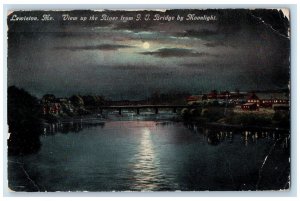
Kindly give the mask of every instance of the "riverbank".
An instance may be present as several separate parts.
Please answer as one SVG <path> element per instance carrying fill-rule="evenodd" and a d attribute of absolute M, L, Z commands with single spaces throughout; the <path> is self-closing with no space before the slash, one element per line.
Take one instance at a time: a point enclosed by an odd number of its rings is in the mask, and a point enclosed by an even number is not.
<path fill-rule="evenodd" d="M 290 130 L 290 118 L 289 111 L 275 111 L 271 109 L 266 109 L 258 111 L 244 111 L 240 109 L 234 108 L 230 108 L 226 109 L 222 107 L 206 107 L 208 108 L 196 109 L 198 110 L 192 109 L 193 110 L 186 109 L 182 110 L 181 115 L 184 122 L 190 123 L 194 123 L 198 125 L 215 126 L 220 127 L 245 128 L 262 128 L 280 130 Z"/>
<path fill-rule="evenodd" d="M 149 112 L 139 114 L 135 114 L 134 112 L 123 113 L 122 115 L 113 112 L 102 115 L 96 113 L 94 114 L 85 115 L 69 117 L 62 117 L 58 118 L 53 122 L 48 122 L 44 121 L 44 131 L 52 133 L 61 130 L 65 132 L 72 131 L 78 131 L 87 127 L 100 126 L 104 127 L 107 122 L 116 121 L 155 121 L 159 125 L 167 125 L 173 122 L 181 122 L 187 125 L 191 125 L 217 131 L 229 131 L 233 132 L 246 131 L 244 130 L 255 132 L 257 131 L 262 132 L 279 132 L 290 133 L 290 126 L 282 126 L 273 120 L 274 112 L 273 114 L 269 112 L 268 115 L 262 112 L 258 114 L 254 112 L 248 112 L 238 113 L 228 110 L 226 117 L 223 112 L 223 108 L 216 108 L 207 110 L 207 108 L 201 111 L 203 112 L 197 111 L 190 112 L 189 115 L 183 115 L 182 111 L 178 111 L 178 113 L 169 112 L 157 114 Z"/>

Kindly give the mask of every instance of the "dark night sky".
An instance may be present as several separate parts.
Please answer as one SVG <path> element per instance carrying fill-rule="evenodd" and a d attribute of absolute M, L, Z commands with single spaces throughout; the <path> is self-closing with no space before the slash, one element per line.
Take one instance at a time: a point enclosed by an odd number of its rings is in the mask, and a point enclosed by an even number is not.
<path fill-rule="evenodd" d="M 98 94 L 114 99 L 140 99 L 148 96 L 155 92 L 165 93 L 184 92 L 195 94 L 213 89 L 222 90 L 233 90 L 282 89 L 287 87 L 290 76 L 290 41 L 288 32 L 289 22 L 282 12 L 277 10 L 238 10 L 172 10 L 164 12 L 158 11 L 111 11 L 35 12 L 16 12 L 8 16 L 8 86 L 14 85 L 22 88 L 39 97 L 47 93 L 52 93 L 57 96 L 69 96 L 73 94 Z M 152 20 L 155 14 L 177 16 L 177 14 L 184 16 L 189 13 L 200 15 L 216 15 L 217 21 L 153 21 L 118 21 L 70 22 L 63 21 L 60 16 L 64 13 L 68 13 L 73 16 L 100 16 L 104 13 L 111 16 L 135 16 L 139 13 L 143 15 L 150 14 Z M 10 21 L 11 16 L 15 14 L 19 16 L 40 16 L 45 13 L 51 14 L 55 20 L 50 22 L 14 22 Z"/>

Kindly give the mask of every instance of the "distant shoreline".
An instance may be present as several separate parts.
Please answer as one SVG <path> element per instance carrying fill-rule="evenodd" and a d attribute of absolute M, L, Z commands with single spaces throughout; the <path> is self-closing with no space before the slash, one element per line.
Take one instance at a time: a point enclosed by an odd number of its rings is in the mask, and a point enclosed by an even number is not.
<path fill-rule="evenodd" d="M 290 132 L 289 128 L 266 126 L 249 125 L 237 124 L 224 123 L 212 122 L 200 122 L 194 119 L 189 119 L 188 121 L 181 118 L 182 117 L 178 114 L 177 113 L 176 117 L 168 118 L 160 118 L 162 119 L 153 118 L 149 116 L 145 118 L 138 118 L 141 116 L 137 116 L 136 115 L 134 119 L 129 119 L 128 116 L 122 117 L 116 117 L 116 119 L 102 118 L 98 118 L 94 116 L 96 115 L 77 116 L 71 117 L 61 117 L 57 119 L 57 122 L 48 123 L 46 122 L 42 123 L 44 128 L 53 124 L 75 124 L 98 125 L 102 125 L 106 123 L 106 122 L 121 121 L 146 121 L 167 122 L 169 123 L 174 122 L 180 122 L 184 124 L 187 124 L 196 125 L 200 127 L 214 129 L 218 129 L 216 130 L 222 129 L 226 130 L 230 129 L 235 130 L 258 130 L 256 129 L 267 131 L 281 131 Z"/>

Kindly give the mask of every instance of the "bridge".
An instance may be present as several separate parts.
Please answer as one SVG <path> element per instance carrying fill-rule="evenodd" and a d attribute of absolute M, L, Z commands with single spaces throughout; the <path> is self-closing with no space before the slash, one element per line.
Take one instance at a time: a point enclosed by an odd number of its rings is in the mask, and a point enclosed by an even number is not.
<path fill-rule="evenodd" d="M 191 109 L 202 108 L 202 106 L 198 105 L 128 105 L 124 106 L 104 106 L 98 107 L 99 110 L 102 115 L 104 109 L 105 110 L 118 110 L 120 115 L 122 114 L 122 110 L 136 110 L 136 114 L 140 114 L 140 110 L 145 109 L 152 109 L 156 112 L 154 113 L 157 114 L 159 113 L 159 109 L 172 109 L 175 114 L 177 111 L 177 109 L 181 109 L 186 108 Z"/>

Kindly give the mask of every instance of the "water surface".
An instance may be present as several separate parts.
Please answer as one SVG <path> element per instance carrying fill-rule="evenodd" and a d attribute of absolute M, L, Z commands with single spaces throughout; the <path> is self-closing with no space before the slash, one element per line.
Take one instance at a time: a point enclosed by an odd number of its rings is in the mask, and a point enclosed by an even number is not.
<path fill-rule="evenodd" d="M 289 160 L 289 135 L 285 133 L 249 132 L 213 131 L 192 125 L 185 125 L 180 122 L 171 122 L 163 120 L 126 120 L 125 121 L 115 120 L 96 126 L 86 126 L 79 124 L 66 126 L 51 134 L 47 132 L 41 138 L 42 146 L 40 151 L 36 154 L 20 157 L 9 157 L 8 162 L 9 185 L 12 190 L 21 191 L 151 191 L 169 191 L 180 190 L 184 191 L 205 190 L 272 190 L 288 188 L 290 167 Z"/>

